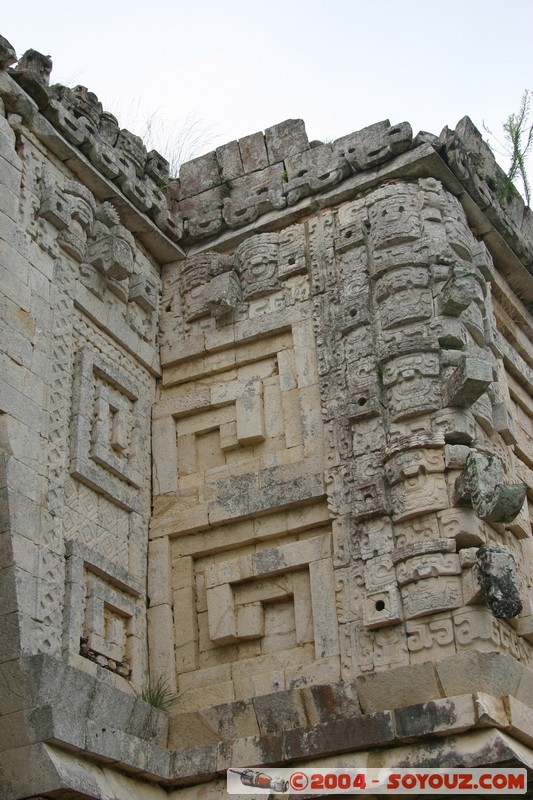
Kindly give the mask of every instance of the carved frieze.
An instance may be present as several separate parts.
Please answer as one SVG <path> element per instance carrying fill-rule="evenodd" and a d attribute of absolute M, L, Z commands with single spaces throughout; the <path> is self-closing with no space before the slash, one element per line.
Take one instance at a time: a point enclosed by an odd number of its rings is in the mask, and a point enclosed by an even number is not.
<path fill-rule="evenodd" d="M 250 299 L 270 293 L 279 288 L 278 266 L 279 239 L 278 234 L 262 234 L 246 239 L 244 243 L 237 248 L 236 255 L 236 266 L 241 280 L 244 299 Z"/>
<path fill-rule="evenodd" d="M 119 214 L 109 201 L 98 205 L 90 191 L 75 181 L 63 181 L 62 186 L 53 172 L 49 170 L 44 173 L 38 216 L 50 222 L 58 230 L 57 243 L 62 251 L 78 263 L 81 283 L 100 301 L 109 301 L 108 292 L 126 306 L 126 311 L 118 314 L 142 339 L 151 343 L 154 338 L 158 303 L 159 283 L 155 276 L 140 269 L 135 262 L 135 245 L 134 238 L 128 229 L 121 224 Z"/>

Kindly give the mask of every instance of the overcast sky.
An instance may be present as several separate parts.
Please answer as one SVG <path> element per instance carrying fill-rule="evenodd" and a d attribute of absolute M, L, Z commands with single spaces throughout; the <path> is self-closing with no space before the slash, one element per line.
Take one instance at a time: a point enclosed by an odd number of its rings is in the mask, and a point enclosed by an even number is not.
<path fill-rule="evenodd" d="M 407 119 L 415 129 L 439 133 L 446 124 L 452 127 L 467 113 L 480 129 L 484 121 L 493 132 L 501 136 L 501 122 L 518 109 L 523 91 L 532 87 L 533 0 L 321 0 L 178 0 L 158 2 L 88 0 L 84 3 L 28 0 L 3 4 L 0 33 L 10 41 L 19 56 L 30 47 L 53 57 L 52 81 L 89 87 L 124 126 L 139 134 L 150 118 L 162 148 L 188 117 L 196 120 L 204 133 L 203 151 L 290 118 L 304 118 L 310 139 L 331 140 L 387 117 L 394 124 Z"/>

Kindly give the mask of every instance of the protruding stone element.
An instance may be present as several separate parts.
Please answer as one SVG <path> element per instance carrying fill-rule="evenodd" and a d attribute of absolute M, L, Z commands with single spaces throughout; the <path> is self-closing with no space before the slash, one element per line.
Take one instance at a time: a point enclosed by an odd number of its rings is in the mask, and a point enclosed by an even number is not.
<path fill-rule="evenodd" d="M 277 275 L 278 259 L 278 234 L 261 234 L 247 239 L 237 250 L 236 259 L 243 286 L 244 297 L 248 299 L 266 294 L 277 289 L 279 284 Z"/>
<path fill-rule="evenodd" d="M 189 322 L 201 317 L 210 315 L 216 318 L 223 316 L 235 308 L 241 297 L 239 280 L 235 271 L 231 269 L 232 259 L 215 252 L 205 252 L 190 257 L 182 264 L 180 274 L 180 286 L 183 302 L 185 319 Z"/>
<path fill-rule="evenodd" d="M 478 517 L 489 522 L 499 522 L 508 523 L 514 520 L 519 513 L 526 495 L 526 484 L 513 484 L 505 485 L 502 465 L 499 459 L 494 455 L 487 453 L 482 453 L 474 450 L 468 455 L 465 468 L 461 476 L 456 480 L 455 487 L 456 505 L 464 505 L 471 504 Z"/>
<path fill-rule="evenodd" d="M 89 246 L 87 252 L 87 261 L 106 276 L 119 280 L 123 280 L 131 274 L 133 267 L 133 256 L 131 246 L 125 237 L 119 235 L 119 233 L 112 231 L 93 242 Z"/>
<path fill-rule="evenodd" d="M 456 317 L 460 315 L 470 304 L 476 295 L 477 282 L 476 281 L 476 274 L 468 264 L 462 262 L 454 267 L 453 275 L 445 285 L 438 299 L 438 309 L 442 314 Z"/>
<path fill-rule="evenodd" d="M 401 153 L 408 149 L 412 140 L 412 130 L 410 125 L 404 122 L 392 127 L 389 120 L 384 120 L 334 142 L 334 151 L 343 155 L 355 171 L 368 169 L 381 163 L 394 155 Z"/>
<path fill-rule="evenodd" d="M 17 61 L 17 58 L 15 50 L 8 40 L 4 37 L 0 35 L 0 66 L 2 69 L 6 69 L 10 66 Z"/>
<path fill-rule="evenodd" d="M 153 277 L 149 275 L 141 274 L 132 278 L 129 294 L 129 300 L 135 302 L 148 313 L 156 310 L 158 303 L 158 288 L 157 283 Z"/>
<path fill-rule="evenodd" d="M 490 610 L 495 617 L 503 619 L 511 619 L 515 617 L 521 612 L 522 608 L 516 577 L 516 564 L 513 554 L 504 545 L 492 545 L 479 548 L 476 559 L 479 581 L 484 590 L 487 604 Z"/>
<path fill-rule="evenodd" d="M 207 305 L 210 312 L 213 317 L 217 318 L 221 317 L 235 309 L 240 299 L 240 286 L 237 274 L 233 271 L 229 271 L 216 276 L 212 278 L 206 293 Z"/>
<path fill-rule="evenodd" d="M 49 81 L 52 68 L 52 61 L 50 57 L 42 54 L 37 51 L 31 49 L 25 52 L 12 72 L 13 76 L 17 82 L 33 99 L 41 110 L 48 105 L 50 92 L 49 88 Z"/>
<path fill-rule="evenodd" d="M 48 86 L 52 67 L 52 61 L 50 56 L 45 56 L 32 48 L 24 53 L 19 61 L 15 70 L 18 74 L 18 78 L 22 74 L 35 80 L 45 86 Z"/>
<path fill-rule="evenodd" d="M 41 198 L 41 203 L 38 214 L 49 221 L 60 231 L 69 227 L 71 220 L 69 201 L 64 192 L 56 186 L 44 186 Z"/>
<path fill-rule="evenodd" d="M 491 365 L 482 359 L 466 356 L 462 362 L 455 370 L 444 387 L 444 405 L 456 406 L 464 408 L 471 406 L 486 390 L 493 380 Z"/>

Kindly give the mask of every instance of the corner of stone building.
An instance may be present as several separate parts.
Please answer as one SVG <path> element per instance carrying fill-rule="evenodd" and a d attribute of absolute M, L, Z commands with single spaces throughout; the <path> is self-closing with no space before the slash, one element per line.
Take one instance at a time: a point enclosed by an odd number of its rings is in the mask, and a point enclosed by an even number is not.
<path fill-rule="evenodd" d="M 282 765 L 409 766 L 533 765 L 533 624 L 531 552 L 533 222 L 517 196 L 504 208 L 498 198 L 504 175 L 469 118 L 435 136 L 384 120 L 329 144 L 309 143 L 302 120 L 290 120 L 226 145 L 181 167 L 179 179 L 170 179 L 166 160 L 125 129 L 85 87 L 50 86 L 51 59 L 31 50 L 21 57 L 0 37 L 0 261 L 3 289 L 0 455 L 2 605 L 0 667 L 0 780 L 6 800 L 43 796 L 191 800 L 224 796 L 226 768 Z M 159 709 L 141 699 L 148 684 L 160 690 Z"/>

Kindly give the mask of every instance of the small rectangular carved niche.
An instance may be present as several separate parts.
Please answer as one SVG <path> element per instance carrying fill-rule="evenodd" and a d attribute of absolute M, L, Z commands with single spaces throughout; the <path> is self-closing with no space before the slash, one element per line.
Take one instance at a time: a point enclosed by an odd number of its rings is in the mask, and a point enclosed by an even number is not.
<path fill-rule="evenodd" d="M 141 602 L 142 587 L 136 583 L 128 572 L 87 547 L 72 541 L 67 543 L 66 608 L 64 634 L 64 650 L 73 661 L 81 656 L 138 684 L 142 675 L 143 610 Z"/>

